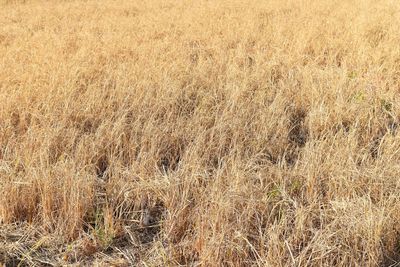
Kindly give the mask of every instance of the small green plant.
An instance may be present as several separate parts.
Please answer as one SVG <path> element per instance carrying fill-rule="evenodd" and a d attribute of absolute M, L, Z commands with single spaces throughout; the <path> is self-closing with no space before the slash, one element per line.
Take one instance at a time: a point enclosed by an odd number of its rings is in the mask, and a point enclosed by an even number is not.
<path fill-rule="evenodd" d="M 354 71 L 350 71 L 347 76 L 348 78 L 352 80 L 353 78 L 354 80 L 357 76 L 357 73 Z"/>
<path fill-rule="evenodd" d="M 302 184 L 300 180 L 298 179 L 294 179 L 291 184 L 290 187 L 290 188 L 292 192 L 296 192 L 300 190 L 302 186 Z"/>
<path fill-rule="evenodd" d="M 281 196 L 281 192 L 278 186 L 274 185 L 272 189 L 268 192 L 268 196 L 273 199 L 276 199 L 280 197 Z"/>
<path fill-rule="evenodd" d="M 358 103 L 363 102 L 365 99 L 365 94 L 363 92 L 359 91 L 358 91 L 354 93 L 353 93 L 351 97 L 351 100 Z"/>
<path fill-rule="evenodd" d="M 114 235 L 112 231 L 110 232 L 107 228 L 105 224 L 104 214 L 102 210 L 98 208 L 95 212 L 95 220 L 94 225 L 93 234 L 101 247 L 104 248 L 108 248 L 111 244 L 114 238 Z"/>
<path fill-rule="evenodd" d="M 380 99 L 380 102 L 381 110 L 385 112 L 391 112 L 393 108 L 393 104 L 389 101 L 384 99 Z"/>

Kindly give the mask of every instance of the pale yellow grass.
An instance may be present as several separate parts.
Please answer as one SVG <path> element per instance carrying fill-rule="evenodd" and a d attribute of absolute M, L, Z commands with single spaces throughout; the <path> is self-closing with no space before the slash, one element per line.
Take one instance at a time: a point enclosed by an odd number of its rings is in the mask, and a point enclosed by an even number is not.
<path fill-rule="evenodd" d="M 8 266 L 25 265 L 178 266 L 390 266 L 400 261 L 400 135 L 399 130 L 400 56 L 400 2 L 395 0 L 245 1 L 229 0 L 64 1 L 15 1 L 1 0 L 0 5 L 0 261 Z"/>

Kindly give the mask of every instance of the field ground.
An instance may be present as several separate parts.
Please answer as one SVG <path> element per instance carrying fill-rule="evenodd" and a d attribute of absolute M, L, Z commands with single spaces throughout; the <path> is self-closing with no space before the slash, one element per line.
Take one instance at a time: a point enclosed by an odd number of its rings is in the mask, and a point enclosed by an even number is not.
<path fill-rule="evenodd" d="M 264 0 L 208 0 L 82 1 L 0 0 L 0 261 L 7 266 L 97 266 L 394 266 L 400 262 L 400 2 L 395 0 Z"/>

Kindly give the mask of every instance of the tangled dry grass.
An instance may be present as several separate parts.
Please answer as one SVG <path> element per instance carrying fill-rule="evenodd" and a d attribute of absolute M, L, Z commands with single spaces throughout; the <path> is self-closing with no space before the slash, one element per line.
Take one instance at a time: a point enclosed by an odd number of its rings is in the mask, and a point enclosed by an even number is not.
<path fill-rule="evenodd" d="M 96 265 L 103 266 L 392 266 L 400 262 L 400 135 L 399 131 L 400 55 L 400 2 L 393 0 L 284 0 L 216 0 L 76 1 L 2 0 L 0 6 L 0 259 L 6 266 Z"/>

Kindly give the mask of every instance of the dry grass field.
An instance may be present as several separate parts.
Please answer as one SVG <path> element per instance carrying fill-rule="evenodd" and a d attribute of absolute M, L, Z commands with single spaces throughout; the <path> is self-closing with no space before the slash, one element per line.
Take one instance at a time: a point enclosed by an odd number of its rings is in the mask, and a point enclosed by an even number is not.
<path fill-rule="evenodd" d="M 249 266 L 399 266 L 400 258 L 400 2 L 396 0 L 206 0 L 84 1 L 0 0 L 0 266 Z"/>

